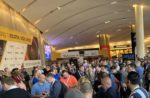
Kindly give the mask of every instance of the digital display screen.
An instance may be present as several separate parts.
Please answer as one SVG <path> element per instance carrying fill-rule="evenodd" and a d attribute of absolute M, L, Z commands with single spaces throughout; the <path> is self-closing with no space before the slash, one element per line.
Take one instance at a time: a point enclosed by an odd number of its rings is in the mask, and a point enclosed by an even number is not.
<path fill-rule="evenodd" d="M 51 46 L 47 45 L 44 46 L 45 50 L 45 55 L 46 61 L 50 61 L 51 59 Z"/>

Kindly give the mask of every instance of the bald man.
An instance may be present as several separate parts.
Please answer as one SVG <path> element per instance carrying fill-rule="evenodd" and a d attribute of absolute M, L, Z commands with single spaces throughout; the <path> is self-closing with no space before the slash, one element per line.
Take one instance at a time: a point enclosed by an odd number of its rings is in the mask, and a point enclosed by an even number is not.
<path fill-rule="evenodd" d="M 50 89 L 50 85 L 46 80 L 46 78 L 44 74 L 40 74 L 38 78 L 39 78 L 39 81 L 32 86 L 32 90 L 31 91 L 32 97 L 42 97 L 47 95 L 48 94 L 49 94 Z"/>
<path fill-rule="evenodd" d="M 112 87 L 112 81 L 109 74 L 105 72 L 102 72 L 100 76 L 101 84 L 101 86 L 100 90 L 97 95 L 99 95 L 95 98 L 120 98 L 119 93 L 120 92 L 117 92 L 115 88 Z"/>

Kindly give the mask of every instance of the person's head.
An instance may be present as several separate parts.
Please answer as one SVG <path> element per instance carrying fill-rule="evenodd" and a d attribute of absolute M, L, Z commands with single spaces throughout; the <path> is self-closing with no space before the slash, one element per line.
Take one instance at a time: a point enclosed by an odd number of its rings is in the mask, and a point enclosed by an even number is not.
<path fill-rule="evenodd" d="M 81 77 L 78 82 L 78 89 L 86 96 L 84 97 L 88 96 L 92 96 L 93 92 L 93 89 L 91 83 L 87 78 L 83 77 Z"/>
<path fill-rule="evenodd" d="M 3 77 L 1 81 L 2 85 L 3 85 L 3 89 L 6 91 L 10 89 L 10 87 L 16 85 L 15 81 L 13 81 L 15 80 L 10 77 Z"/>
<path fill-rule="evenodd" d="M 132 90 L 135 86 L 139 85 L 140 81 L 139 82 L 140 78 L 139 80 L 139 74 L 137 72 L 131 71 L 133 72 L 129 72 L 127 76 L 127 80 L 126 83 L 127 81 L 127 86 Z"/>
<path fill-rule="evenodd" d="M 40 74 L 38 78 L 39 78 L 39 82 L 41 83 L 45 82 L 46 77 L 45 76 L 44 74 Z"/>
<path fill-rule="evenodd" d="M 53 68 L 49 71 L 53 74 L 57 74 L 58 73 L 56 69 L 54 68 Z"/>
<path fill-rule="evenodd" d="M 35 70 L 34 72 L 34 76 L 36 77 L 40 77 L 39 76 L 41 73 L 41 71 L 39 70 Z"/>
<path fill-rule="evenodd" d="M 50 83 L 52 83 L 55 79 L 52 73 L 49 73 L 47 76 L 47 81 Z"/>
<path fill-rule="evenodd" d="M 111 67 L 111 70 L 113 74 L 117 73 L 117 67 L 115 65 Z"/>
<path fill-rule="evenodd" d="M 101 71 L 103 72 L 107 72 L 107 66 L 105 65 L 101 65 Z"/>
<path fill-rule="evenodd" d="M 63 70 L 62 72 L 62 76 L 65 78 L 68 78 L 69 76 L 69 74 L 67 70 Z"/>
<path fill-rule="evenodd" d="M 100 77 L 101 82 L 102 86 L 105 90 L 110 89 L 108 88 L 112 87 L 112 82 L 109 74 L 105 72 L 101 72 Z"/>
<path fill-rule="evenodd" d="M 135 71 L 136 69 L 136 65 L 132 63 L 132 64 L 127 65 L 127 68 L 128 72 Z"/>
<path fill-rule="evenodd" d="M 77 89 L 69 89 L 65 95 L 64 98 L 85 98 L 83 94 Z"/>
<path fill-rule="evenodd" d="M 136 66 L 141 66 L 141 61 L 136 61 Z"/>
<path fill-rule="evenodd" d="M 10 71 L 9 68 L 5 67 L 4 70 L 4 72 L 9 72 Z"/>
<path fill-rule="evenodd" d="M 96 66 L 96 72 L 100 72 L 101 70 L 100 66 Z"/>
<path fill-rule="evenodd" d="M 79 69 L 82 73 L 83 72 L 85 71 L 84 66 L 80 66 Z"/>
<path fill-rule="evenodd" d="M 18 68 L 14 68 L 13 70 L 12 68 L 11 74 L 12 76 L 16 76 L 20 75 L 19 69 Z"/>

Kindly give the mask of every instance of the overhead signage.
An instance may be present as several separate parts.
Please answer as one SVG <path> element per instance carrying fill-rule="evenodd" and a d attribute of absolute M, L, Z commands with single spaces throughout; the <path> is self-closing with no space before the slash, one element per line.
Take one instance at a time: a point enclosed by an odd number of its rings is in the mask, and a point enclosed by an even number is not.
<path fill-rule="evenodd" d="M 99 55 L 99 51 L 97 50 L 87 50 L 89 51 L 84 51 L 84 56 L 98 56 Z"/>
<path fill-rule="evenodd" d="M 133 53 L 129 54 L 124 54 L 122 55 L 123 61 L 134 60 L 135 60 L 135 54 L 131 54 Z"/>
<path fill-rule="evenodd" d="M 60 55 L 62 56 L 60 57 L 65 58 L 78 57 L 80 57 L 79 51 L 76 51 L 72 52 L 65 52 Z"/>
<path fill-rule="evenodd" d="M 23 33 L 15 31 L 5 27 L 0 27 L 0 40 L 12 41 L 17 42 L 18 42 L 31 45 L 32 43 L 33 36 L 30 34 Z"/>

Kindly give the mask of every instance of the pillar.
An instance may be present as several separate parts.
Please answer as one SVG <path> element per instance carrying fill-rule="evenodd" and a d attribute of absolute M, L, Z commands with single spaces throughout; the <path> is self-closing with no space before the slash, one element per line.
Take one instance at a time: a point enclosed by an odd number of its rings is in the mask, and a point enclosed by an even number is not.
<path fill-rule="evenodd" d="M 100 55 L 101 55 L 105 57 L 110 58 L 110 52 L 109 39 L 110 38 L 108 34 L 101 34 L 100 33 L 99 38 L 100 51 Z"/>
<path fill-rule="evenodd" d="M 131 25 L 131 43 L 132 49 L 132 53 L 135 54 L 136 42 L 136 34 L 135 25 Z"/>
<path fill-rule="evenodd" d="M 143 14 L 143 6 L 141 5 L 136 5 L 134 6 L 135 12 L 135 17 L 136 31 L 137 46 L 136 48 L 137 50 L 137 57 L 140 58 L 144 58 L 145 54 L 145 50 L 144 47 L 145 49 L 144 44 L 144 29 Z"/>

